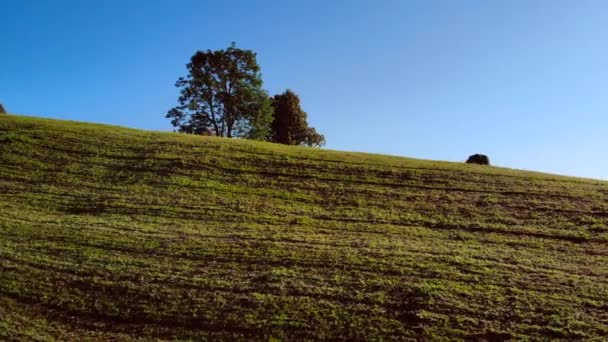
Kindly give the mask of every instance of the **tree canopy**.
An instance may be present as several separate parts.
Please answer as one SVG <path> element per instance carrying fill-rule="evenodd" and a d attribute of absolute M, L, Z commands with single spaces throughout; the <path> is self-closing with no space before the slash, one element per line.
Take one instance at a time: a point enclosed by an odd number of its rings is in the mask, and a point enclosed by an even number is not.
<path fill-rule="evenodd" d="M 274 119 L 271 126 L 270 140 L 274 142 L 290 145 L 320 146 L 324 144 L 325 140 L 324 136 L 316 132 L 314 128 L 308 126 L 307 118 L 307 114 L 300 106 L 300 100 L 297 94 L 290 90 L 286 90 L 285 92 L 274 96 L 272 100 L 272 105 L 274 109 Z"/>
<path fill-rule="evenodd" d="M 263 89 L 260 69 L 254 51 L 238 49 L 234 43 L 225 50 L 196 51 L 187 65 L 188 76 L 178 78 L 175 86 L 180 88 L 179 105 L 168 111 L 165 117 L 171 119 L 171 123 L 179 132 L 227 137 L 239 137 L 293 145 L 322 146 L 326 139 L 313 128 L 308 126 L 307 115 L 300 106 L 300 99 L 293 91 L 288 90 L 271 98 Z"/>
<path fill-rule="evenodd" d="M 268 138 L 270 123 L 272 119 L 272 110 L 269 97 L 262 87 L 260 68 L 256 60 L 256 54 L 249 50 L 237 49 L 234 44 L 225 50 L 210 51 L 197 51 L 187 65 L 188 73 L 187 77 L 180 77 L 176 83 L 176 87 L 181 88 L 178 100 L 179 105 L 169 110 L 166 117 L 171 119 L 171 124 L 181 132 L 200 134 L 205 133 L 225 137 L 243 137 L 264 140 Z"/>

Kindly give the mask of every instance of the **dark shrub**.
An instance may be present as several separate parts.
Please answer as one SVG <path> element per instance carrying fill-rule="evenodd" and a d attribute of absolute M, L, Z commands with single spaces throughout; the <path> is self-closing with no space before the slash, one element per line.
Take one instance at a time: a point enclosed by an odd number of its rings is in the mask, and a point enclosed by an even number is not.
<path fill-rule="evenodd" d="M 6 112 L 6 111 L 2 104 L 0 102 L 0 114 L 5 114 Z"/>
<path fill-rule="evenodd" d="M 490 165 L 490 163 L 489 159 L 486 155 L 480 154 L 475 154 L 473 155 L 472 155 L 467 159 L 466 163 L 473 164 L 486 165 Z"/>

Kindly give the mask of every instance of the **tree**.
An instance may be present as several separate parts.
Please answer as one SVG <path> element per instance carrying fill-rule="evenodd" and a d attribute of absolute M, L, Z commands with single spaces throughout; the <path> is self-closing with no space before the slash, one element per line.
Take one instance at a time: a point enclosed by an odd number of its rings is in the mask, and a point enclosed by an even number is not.
<path fill-rule="evenodd" d="M 259 101 L 257 111 L 254 118 L 250 119 L 249 126 L 249 130 L 245 137 L 249 139 L 266 141 L 269 140 L 271 132 L 271 125 L 273 120 L 274 110 L 272 106 L 272 100 L 265 91 L 264 93 L 259 95 L 258 100 Z"/>
<path fill-rule="evenodd" d="M 272 130 L 270 137 L 270 141 L 290 145 L 297 145 L 320 146 L 324 144 L 325 140 L 324 136 L 316 132 L 314 128 L 308 126 L 307 119 L 307 113 L 302 110 L 300 106 L 300 99 L 292 90 L 287 90 L 282 94 L 275 95 L 272 100 L 272 105 L 274 109 L 274 119 L 271 126 Z"/>
<path fill-rule="evenodd" d="M 466 163 L 473 164 L 486 165 L 490 165 L 490 161 L 488 157 L 486 155 L 480 154 L 476 154 L 469 156 L 469 157 L 466 162 Z"/>
<path fill-rule="evenodd" d="M 178 100 L 179 105 L 168 111 L 166 117 L 171 119 L 171 124 L 181 132 L 194 133 L 210 132 L 218 136 L 227 137 L 244 137 L 263 140 L 267 139 L 270 132 L 269 126 L 272 118 L 272 110 L 269 97 L 262 87 L 260 68 L 256 60 L 256 54 L 250 50 L 243 50 L 236 48 L 234 44 L 225 50 L 210 51 L 197 51 L 187 65 L 188 76 L 179 78 L 175 86 L 181 88 Z"/>
<path fill-rule="evenodd" d="M 6 112 L 6 111 L 2 104 L 0 102 L 0 114 L 5 114 Z"/>

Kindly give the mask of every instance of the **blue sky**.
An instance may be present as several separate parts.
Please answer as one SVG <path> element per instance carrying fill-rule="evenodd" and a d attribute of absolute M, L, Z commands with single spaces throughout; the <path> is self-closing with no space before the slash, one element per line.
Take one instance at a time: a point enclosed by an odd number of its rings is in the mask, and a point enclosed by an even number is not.
<path fill-rule="evenodd" d="M 326 148 L 390 154 L 437 160 L 463 161 L 470 153 L 487 153 L 495 165 L 602 179 L 608 179 L 608 25 L 608 1 L 513 0 L 375 1 L 340 0 L 332 1 L 117 1 L 36 1 L 0 0 L 0 100 L 11 113 L 105 123 L 155 130 L 172 129 L 164 115 L 176 102 L 175 79 L 185 74 L 185 65 L 196 50 L 225 48 L 235 41 L 238 47 L 257 51 L 266 88 L 272 95 L 290 88 L 299 94 L 311 124 L 327 136 Z"/>

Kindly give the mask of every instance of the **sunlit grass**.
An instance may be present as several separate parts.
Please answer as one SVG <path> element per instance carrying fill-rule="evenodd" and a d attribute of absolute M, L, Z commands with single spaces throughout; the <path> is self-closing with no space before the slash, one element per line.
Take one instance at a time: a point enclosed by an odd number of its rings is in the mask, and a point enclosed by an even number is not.
<path fill-rule="evenodd" d="M 373 340 L 412 338 L 443 339 L 608 338 L 608 182 L 489 167 L 279 145 L 251 141 L 143 131 L 110 126 L 0 115 L 0 338 L 81 340 L 178 339 L 366 339 Z"/>

